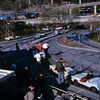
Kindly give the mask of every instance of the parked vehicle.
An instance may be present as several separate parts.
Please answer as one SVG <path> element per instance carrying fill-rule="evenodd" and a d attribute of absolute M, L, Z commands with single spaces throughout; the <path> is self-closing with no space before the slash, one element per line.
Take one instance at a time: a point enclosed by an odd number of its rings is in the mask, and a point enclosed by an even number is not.
<path fill-rule="evenodd" d="M 76 38 L 77 36 L 77 34 L 74 33 L 66 35 L 70 38 Z"/>
<path fill-rule="evenodd" d="M 19 39 L 21 37 L 19 36 L 15 36 L 16 39 Z"/>
<path fill-rule="evenodd" d="M 72 79 L 71 77 L 72 83 L 73 81 L 75 85 L 79 85 L 80 84 L 85 86 L 89 88 L 92 92 L 96 92 L 99 91 L 97 84 L 99 83 L 97 83 L 100 78 L 99 77 L 95 77 L 86 81 L 87 82 L 83 82 L 79 81 L 82 80 L 80 79 L 86 76 L 88 74 L 86 73 L 82 73 L 80 74 L 72 75 Z"/>
<path fill-rule="evenodd" d="M 42 38 L 40 37 L 45 37 L 47 35 L 45 34 L 41 33 L 43 34 L 37 34 L 33 36 L 35 39 Z"/>
<path fill-rule="evenodd" d="M 71 70 L 74 70 L 70 67 L 66 67 L 64 73 L 65 80 L 67 78 L 68 74 Z M 57 69 L 56 71 L 56 66 L 54 65 L 49 65 L 49 70 L 57 74 L 58 74 Z"/>
<path fill-rule="evenodd" d="M 59 34 L 63 32 L 60 31 L 64 28 L 61 27 L 57 27 L 59 28 L 55 28 L 55 34 Z"/>
<path fill-rule="evenodd" d="M 49 31 L 51 29 L 47 28 L 42 28 L 43 31 Z"/>
<path fill-rule="evenodd" d="M 5 37 L 5 40 L 13 40 L 15 38 L 12 36 L 8 36 L 10 37 Z"/>

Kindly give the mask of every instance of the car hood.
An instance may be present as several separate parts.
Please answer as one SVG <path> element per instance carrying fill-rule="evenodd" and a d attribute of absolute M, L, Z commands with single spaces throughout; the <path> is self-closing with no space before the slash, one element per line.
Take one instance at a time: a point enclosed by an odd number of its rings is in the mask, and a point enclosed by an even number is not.
<path fill-rule="evenodd" d="M 77 74 L 72 76 L 72 77 L 76 77 L 80 79 L 83 77 L 84 77 L 88 74 L 86 73 L 80 73 L 82 74 Z"/>
<path fill-rule="evenodd" d="M 97 85 L 97 83 L 100 79 L 99 77 L 94 77 L 96 78 L 93 78 L 87 81 L 90 83 Z"/>

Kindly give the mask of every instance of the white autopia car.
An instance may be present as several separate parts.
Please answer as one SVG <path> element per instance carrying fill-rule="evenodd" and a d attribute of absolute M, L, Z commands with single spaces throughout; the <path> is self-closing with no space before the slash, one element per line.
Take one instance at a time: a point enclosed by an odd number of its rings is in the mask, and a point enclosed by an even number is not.
<path fill-rule="evenodd" d="M 21 37 L 19 36 L 15 36 L 16 39 L 19 39 Z"/>
<path fill-rule="evenodd" d="M 66 67 L 64 73 L 64 78 L 66 79 L 68 75 L 68 71 L 69 72 L 72 70 L 74 70 L 70 67 Z M 49 65 L 49 70 L 53 71 L 54 73 L 58 74 L 57 69 L 56 71 L 56 66 L 54 65 Z"/>
<path fill-rule="evenodd" d="M 86 81 L 87 82 L 82 82 L 80 81 L 82 77 L 84 77 L 88 74 L 86 73 L 82 73 L 80 74 L 72 75 L 72 79 L 71 77 L 72 83 L 73 81 L 75 85 L 76 85 L 80 84 L 85 86 L 89 88 L 92 92 L 96 92 L 99 91 L 97 84 L 99 83 L 97 83 L 99 79 L 100 81 L 100 78 L 99 77 L 95 77 Z"/>
<path fill-rule="evenodd" d="M 10 37 L 5 37 L 5 40 L 13 40 L 15 38 L 12 36 L 8 36 Z"/>

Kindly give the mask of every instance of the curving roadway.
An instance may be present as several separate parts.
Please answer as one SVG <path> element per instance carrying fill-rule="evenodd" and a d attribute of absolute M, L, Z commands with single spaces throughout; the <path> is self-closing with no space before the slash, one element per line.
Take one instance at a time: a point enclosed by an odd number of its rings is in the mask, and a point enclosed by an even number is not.
<path fill-rule="evenodd" d="M 100 56 L 99 52 L 92 51 L 91 52 L 91 48 L 89 48 L 90 50 L 80 50 L 80 55 L 79 53 L 79 49 L 71 49 L 65 46 L 59 44 L 57 41 L 60 37 L 63 37 L 61 36 L 57 36 L 56 38 L 55 36 L 52 40 L 48 41 L 50 43 L 50 47 L 49 51 L 52 56 L 56 59 L 58 60 L 61 56 L 66 62 L 67 60 L 68 65 L 71 66 L 77 66 L 74 68 L 78 69 L 80 68 L 80 64 L 81 62 L 81 67 L 82 69 L 88 67 L 88 70 L 93 70 L 96 75 L 99 75 L 100 73 Z"/>

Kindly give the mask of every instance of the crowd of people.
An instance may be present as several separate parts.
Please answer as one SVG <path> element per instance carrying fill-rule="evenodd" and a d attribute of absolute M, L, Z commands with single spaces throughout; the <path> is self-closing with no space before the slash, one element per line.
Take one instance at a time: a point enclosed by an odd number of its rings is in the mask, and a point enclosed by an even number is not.
<path fill-rule="evenodd" d="M 64 77 L 64 73 L 65 69 L 67 66 L 67 65 L 66 61 L 63 61 L 63 58 L 60 58 L 58 62 L 56 62 L 56 69 L 58 73 L 58 83 L 60 84 L 64 84 L 65 82 L 63 81 L 65 81 Z M 67 82 L 70 81 L 71 81 L 71 75 L 73 75 L 81 73 L 85 71 L 86 70 L 88 69 L 86 68 L 80 71 L 75 70 L 74 68 L 75 66 L 72 67 L 73 70 L 69 71 L 68 74 L 67 78 Z M 80 81 L 83 82 L 85 82 L 90 79 L 93 78 L 93 71 L 89 71 L 87 75 L 83 77 L 82 77 Z"/>
<path fill-rule="evenodd" d="M 46 91 L 45 86 L 45 78 L 44 80 L 43 76 L 44 78 L 43 73 L 40 73 L 40 76 L 35 79 L 35 85 L 30 85 L 27 87 L 27 91 L 25 95 L 24 96 L 24 100 L 46 100 L 46 95 L 45 97 L 46 92 L 45 89 Z M 33 80 L 32 83 L 34 83 Z"/>
<path fill-rule="evenodd" d="M 41 69 L 42 66 L 49 66 L 49 65 L 45 63 L 47 63 L 48 55 L 49 55 L 48 50 L 50 45 L 47 43 L 42 43 L 38 42 L 38 43 L 33 46 L 32 48 L 30 44 L 27 44 L 26 46 L 27 54 L 32 57 L 32 59 L 36 64 L 37 62 L 37 65 L 39 69 L 39 76 L 35 77 L 32 77 L 29 71 L 29 66 L 26 65 L 24 68 L 24 70 L 22 70 L 20 63 L 21 62 L 16 63 L 16 65 L 13 64 L 13 68 L 15 68 L 16 78 L 17 87 L 20 88 L 24 87 L 25 88 L 24 95 L 24 100 L 49 100 L 46 97 L 47 90 L 46 89 L 46 81 L 43 74 L 40 69 Z M 58 84 L 62 85 L 65 84 L 64 73 L 65 69 L 67 66 L 67 65 L 66 61 L 63 61 L 63 58 L 60 58 L 58 62 L 56 62 L 56 69 L 58 73 Z M 57 96 L 53 99 L 56 100 L 71 100 L 71 96 L 67 94 L 67 97 L 65 94 L 63 97 L 62 92 L 58 91 L 57 94 Z M 19 54 L 19 50 L 18 45 L 17 43 L 16 46 L 17 54 Z M 87 79 L 90 78 L 91 71 L 86 77 Z M 71 81 L 71 77 L 66 78 L 70 81 Z M 75 70 L 74 69 L 74 74 L 77 73 L 79 73 Z M 70 72 L 69 75 L 70 77 Z M 72 72 L 71 73 L 72 75 Z M 92 78 L 92 75 L 91 76 Z"/>
<path fill-rule="evenodd" d="M 78 71 L 73 68 L 76 66 L 71 67 L 74 69 L 69 72 L 71 73 L 68 73 L 67 80 L 67 84 L 65 83 L 64 73 L 66 67 L 68 67 L 66 61 L 63 61 L 63 58 L 61 58 L 57 61 L 59 62 L 56 62 L 56 69 L 58 73 L 58 84 L 60 85 L 64 85 L 65 84 L 68 85 L 69 84 L 71 84 L 71 75 L 73 75 L 78 74 L 83 72 L 88 68 L 83 69 L 82 71 Z M 75 97 L 72 96 L 67 93 L 67 97 L 66 95 L 62 95 L 62 93 L 63 92 L 59 91 L 58 90 L 57 95 L 54 99 L 55 100 L 81 100 L 79 98 Z M 86 76 L 82 77 L 80 81 L 83 82 L 85 82 L 90 79 L 93 78 L 94 74 L 93 76 L 93 71 L 89 71 Z M 99 83 L 100 85 L 100 82 Z"/>
<path fill-rule="evenodd" d="M 26 49 L 27 57 L 31 57 L 32 62 L 34 62 L 33 66 L 36 66 L 34 65 L 35 63 L 37 68 L 38 66 L 39 72 L 38 70 L 39 74 L 40 75 L 34 76 L 31 74 L 35 72 L 30 73 L 31 68 L 27 65 L 24 66 L 24 69 L 21 65 L 22 62 L 19 60 L 15 63 L 12 64 L 12 67 L 15 72 L 16 78 L 16 83 L 17 89 L 19 89 L 23 91 L 24 100 L 47 100 L 46 97 L 46 80 L 45 80 L 43 72 L 41 71 L 41 67 L 45 65 L 46 67 L 46 63 L 48 59 L 48 53 L 49 55 L 48 51 L 49 45 L 48 43 L 43 43 L 37 42 L 39 43 L 35 44 L 32 48 L 30 44 L 28 44 L 26 45 Z M 18 45 L 18 43 L 16 43 L 16 52 L 17 56 L 20 56 L 20 49 Z"/>
<path fill-rule="evenodd" d="M 34 45 L 31 49 L 30 48 L 30 47 L 29 43 L 26 48 L 27 50 L 27 51 L 31 50 L 32 54 L 32 55 L 40 65 L 42 60 L 42 59 L 46 59 L 47 58 L 49 45 L 48 43 L 42 43 L 42 45 L 39 41 L 38 43 Z"/>

